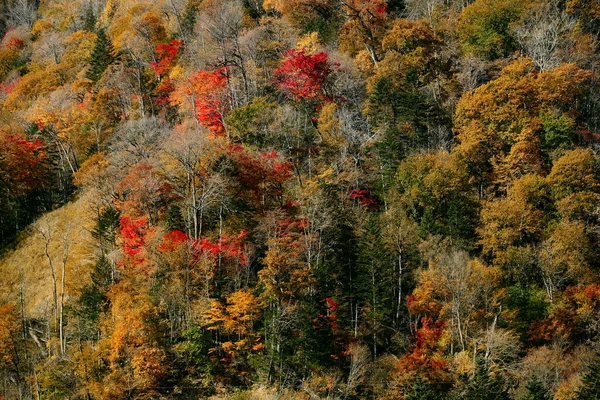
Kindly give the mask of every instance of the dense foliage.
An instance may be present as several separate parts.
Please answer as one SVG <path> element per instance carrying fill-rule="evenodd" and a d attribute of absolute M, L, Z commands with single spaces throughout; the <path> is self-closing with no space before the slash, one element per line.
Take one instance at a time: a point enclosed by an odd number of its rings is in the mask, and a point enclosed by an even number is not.
<path fill-rule="evenodd" d="M 7 0 L 0 2 L 0 273 L 8 274 L 8 258 L 21 257 L 20 282 L 0 283 L 0 399 L 438 399 L 600 399 L 600 86 L 600 4 L 593 0 L 132 0 Z M 45 278 L 30 293 L 32 268 Z M 92 220 L 74 236 L 73 221 Z M 22 258 L 37 255 L 42 262 L 32 265 Z M 76 215 L 57 214 L 72 205 Z"/>

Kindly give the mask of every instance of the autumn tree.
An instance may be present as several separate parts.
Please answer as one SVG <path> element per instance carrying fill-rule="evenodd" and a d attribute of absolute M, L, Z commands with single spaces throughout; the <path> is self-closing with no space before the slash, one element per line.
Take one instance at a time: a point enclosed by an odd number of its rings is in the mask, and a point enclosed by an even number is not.
<path fill-rule="evenodd" d="M 589 72 L 581 70 L 571 64 L 564 64 L 552 70 L 536 74 L 531 60 L 520 59 L 503 69 L 499 77 L 471 93 L 465 93 L 457 105 L 455 126 L 459 143 L 455 150 L 467 162 L 470 172 L 480 187 L 481 194 L 491 184 L 502 185 L 526 174 L 539 173 L 547 168 L 544 159 L 544 153 L 551 153 L 556 147 L 551 147 L 558 123 L 563 125 L 566 118 L 577 121 L 577 109 L 573 107 L 573 101 L 585 95 L 585 83 L 589 78 Z M 565 134 L 575 142 L 581 139 L 575 132 L 568 130 Z M 552 115 L 548 125 L 544 124 L 544 114 Z"/>
<path fill-rule="evenodd" d="M 334 69 L 328 61 L 327 53 L 308 54 L 302 49 L 292 49 L 287 51 L 279 67 L 274 71 L 279 89 L 287 96 L 294 100 L 305 101 L 309 102 L 325 100 L 329 98 L 326 91 L 326 85 L 328 77 Z"/>
<path fill-rule="evenodd" d="M 225 114 L 229 111 L 230 107 L 228 95 L 228 90 L 226 86 L 227 77 L 226 68 L 221 68 L 213 71 L 200 71 L 191 74 L 176 85 L 175 89 L 171 96 L 171 103 L 180 107 L 184 110 L 190 111 L 199 124 L 210 130 L 214 135 L 219 136 L 226 135 L 227 131 L 224 122 Z"/>
<path fill-rule="evenodd" d="M 490 59 L 494 59 L 506 56 L 514 49 L 514 39 L 510 34 L 509 27 L 510 23 L 516 21 L 519 17 L 522 11 L 523 6 L 515 2 L 504 0 L 484 1 L 480 0 L 474 2 L 463 10 L 460 16 L 460 22 L 458 26 L 458 33 L 461 39 L 465 51 Z"/>

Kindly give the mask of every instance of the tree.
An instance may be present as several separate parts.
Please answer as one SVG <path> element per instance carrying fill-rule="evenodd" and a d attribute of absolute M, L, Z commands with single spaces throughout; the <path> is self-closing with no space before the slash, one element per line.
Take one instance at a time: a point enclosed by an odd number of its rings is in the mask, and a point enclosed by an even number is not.
<path fill-rule="evenodd" d="M 494 0 L 490 1 L 482 0 L 478 0 L 462 10 L 458 31 L 465 50 L 485 58 L 494 59 L 506 56 L 514 49 L 514 40 L 510 35 L 509 27 L 510 23 L 516 21 L 522 13 L 523 4 L 509 0 Z"/>
<path fill-rule="evenodd" d="M 100 28 L 97 32 L 96 40 L 91 54 L 90 65 L 87 75 L 88 79 L 95 83 L 100 79 L 107 68 L 117 60 L 117 56 L 111 40 L 107 35 L 105 28 Z"/>
<path fill-rule="evenodd" d="M 587 373 L 583 376 L 581 385 L 577 391 L 577 400 L 596 400 L 600 399 L 600 353 L 596 351 L 596 353 L 587 367 L 588 369 Z"/>
<path fill-rule="evenodd" d="M 279 89 L 290 98 L 294 100 L 317 101 L 322 101 L 329 98 L 326 91 L 326 84 L 329 76 L 333 71 L 333 67 L 328 61 L 328 55 L 322 52 L 315 54 L 308 54 L 302 49 L 291 49 L 286 52 L 278 68 L 274 71 Z"/>
<path fill-rule="evenodd" d="M 587 90 L 585 84 L 590 77 L 589 71 L 582 70 L 571 64 L 564 64 L 549 71 L 536 73 L 532 60 L 527 59 L 518 59 L 502 70 L 499 77 L 469 93 L 464 93 L 457 106 L 455 117 L 455 126 L 459 143 L 454 150 L 467 164 L 471 174 L 480 187 L 480 194 L 484 195 L 490 185 L 502 185 L 498 187 L 492 186 L 491 190 L 506 188 L 508 183 L 524 175 L 539 173 L 545 170 L 547 157 L 542 150 L 549 154 L 554 150 L 546 141 L 556 128 L 556 124 L 544 124 L 540 117 L 545 113 L 559 119 L 563 116 L 577 121 L 578 109 L 574 105 L 575 99 L 584 98 Z M 583 138 L 570 131 L 575 141 Z"/>
<path fill-rule="evenodd" d="M 525 400 L 551 400 L 552 397 L 541 381 L 540 381 L 536 375 L 532 375 L 527 384 L 526 388 L 528 392 L 520 399 Z"/>
<path fill-rule="evenodd" d="M 479 361 L 474 375 L 469 382 L 464 395 L 463 399 L 468 400 L 509 400 L 510 398 L 500 375 L 498 374 L 491 375 L 489 369 L 485 366 L 483 362 Z"/>
<path fill-rule="evenodd" d="M 192 73 L 186 78 L 178 83 L 170 98 L 171 104 L 180 106 L 182 109 L 191 111 L 193 115 L 200 124 L 211 131 L 216 136 L 224 136 L 227 132 L 224 123 L 224 117 L 231 107 L 229 101 L 229 92 L 226 86 L 227 80 L 227 72 L 226 68 L 221 68 L 211 71 L 200 71 Z"/>
<path fill-rule="evenodd" d="M 437 395 L 433 389 L 432 391 L 431 385 L 426 382 L 421 376 L 418 376 L 409 391 L 408 390 L 403 399 L 408 400 L 433 400 L 438 398 L 438 393 Z"/>

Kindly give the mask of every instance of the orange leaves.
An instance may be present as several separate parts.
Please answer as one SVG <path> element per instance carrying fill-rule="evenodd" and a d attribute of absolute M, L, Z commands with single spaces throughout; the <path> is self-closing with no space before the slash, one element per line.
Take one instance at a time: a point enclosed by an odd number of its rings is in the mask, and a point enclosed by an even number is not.
<path fill-rule="evenodd" d="M 20 328 L 20 324 L 14 304 L 7 303 L 7 304 L 0 304 L 0 368 L 11 366 L 16 361 L 15 358 L 16 354 L 14 348 L 16 336 Z"/>
<path fill-rule="evenodd" d="M 548 177 L 548 182 L 555 197 L 559 200 L 573 194 L 580 193 L 585 191 L 596 192 L 600 189 L 600 182 L 596 179 L 595 166 L 597 161 L 591 149 L 576 149 L 567 152 L 555 162 Z"/>
<path fill-rule="evenodd" d="M 542 147 L 549 151 L 553 150 L 551 142 L 543 143 L 546 137 L 540 116 L 544 114 L 577 117 L 578 113 L 576 99 L 582 96 L 586 90 L 583 83 L 588 81 L 590 74 L 571 65 L 562 65 L 552 70 L 537 74 L 530 59 L 519 59 L 506 67 L 498 78 L 470 93 L 464 94 L 457 106 L 455 125 L 458 135 L 459 144 L 455 151 L 467 159 L 474 174 L 483 180 L 500 183 L 507 182 L 526 174 L 540 171 L 543 167 Z M 574 136 L 574 131 L 566 133 Z"/>
<path fill-rule="evenodd" d="M 218 301 L 213 301 L 211 308 L 204 315 L 209 325 L 209 330 L 222 329 L 224 333 L 229 335 L 236 334 L 241 337 L 250 333 L 253 321 L 260 319 L 261 313 L 259 308 L 260 302 L 250 290 L 239 290 L 228 295 L 226 299 L 226 306 L 224 306 Z"/>
<path fill-rule="evenodd" d="M 367 47 L 369 54 L 374 61 L 379 57 L 376 53 L 382 37 L 385 31 L 385 26 L 389 19 L 389 14 L 387 14 L 387 0 L 347 0 L 342 2 L 342 11 L 347 18 L 340 29 L 339 39 L 340 41 L 340 49 L 354 55 L 359 51 Z"/>
<path fill-rule="evenodd" d="M 204 313 L 209 330 L 218 330 L 224 335 L 232 340 L 223 342 L 220 347 L 229 357 L 233 357 L 242 352 L 259 351 L 264 347 L 259 341 L 259 336 L 253 329 L 253 324 L 261 318 L 260 301 L 249 289 L 235 291 L 226 297 L 226 306 L 216 300 L 212 301 L 211 308 Z"/>
<path fill-rule="evenodd" d="M 307 262 L 304 261 L 302 257 L 303 242 L 298 235 L 288 235 L 271 239 L 267 243 L 268 249 L 264 259 L 265 267 L 258 273 L 259 281 L 264 287 L 263 296 L 270 301 L 292 303 L 296 301 L 306 294 L 308 290 L 314 282 L 314 278 Z"/>
<path fill-rule="evenodd" d="M 440 320 L 436 321 L 430 318 L 422 318 L 420 322 L 421 326 L 417 328 L 414 337 L 415 342 L 410 353 L 403 355 L 396 363 L 396 367 L 394 374 L 401 385 L 405 383 L 412 376 L 417 374 L 426 376 L 433 381 L 443 381 L 448 378 L 447 361 L 444 357 L 444 347 L 442 343 L 442 338 L 445 333 L 446 323 Z"/>
<path fill-rule="evenodd" d="M 596 329 L 590 332 L 590 324 L 597 320 L 600 315 L 600 285 L 594 283 L 583 286 L 568 287 L 556 302 L 548 318 L 536 321 L 532 325 L 529 332 L 531 340 L 536 341 L 550 341 L 553 339 L 560 339 L 573 340 L 575 336 L 578 336 L 597 333 Z"/>
<path fill-rule="evenodd" d="M 178 83 L 174 91 L 171 96 L 171 104 L 180 106 L 184 109 L 191 111 L 198 122 L 211 131 L 215 136 L 221 136 L 226 133 L 225 126 L 223 122 L 223 118 L 230 107 L 229 102 L 229 96 L 227 86 L 227 72 L 226 68 L 220 68 L 213 71 L 200 71 L 192 73 L 184 80 Z"/>
<path fill-rule="evenodd" d="M 131 216 L 141 216 L 149 218 L 150 222 L 155 222 L 163 210 L 168 200 L 172 199 L 174 195 L 172 186 L 161 177 L 153 166 L 148 164 L 137 164 L 131 168 L 128 174 L 117 186 L 118 199 L 116 201 L 119 206 L 124 213 Z"/>
<path fill-rule="evenodd" d="M 414 21 L 407 19 L 396 19 L 391 28 L 382 39 L 382 48 L 386 53 L 383 63 L 380 67 L 382 70 L 379 74 L 393 73 L 400 69 L 404 74 L 412 70 L 423 76 L 432 73 L 431 69 L 433 63 L 439 55 L 443 42 L 425 21 Z M 397 63 L 400 59 L 401 63 Z"/>

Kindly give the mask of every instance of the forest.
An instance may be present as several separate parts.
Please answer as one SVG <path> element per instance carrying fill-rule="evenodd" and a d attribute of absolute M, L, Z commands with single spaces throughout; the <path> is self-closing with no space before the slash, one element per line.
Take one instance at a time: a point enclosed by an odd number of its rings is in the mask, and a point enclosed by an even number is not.
<path fill-rule="evenodd" d="M 147 400 L 151 399 L 274 400 L 600 400 L 600 0 L 0 0 L 0 400 Z"/>

